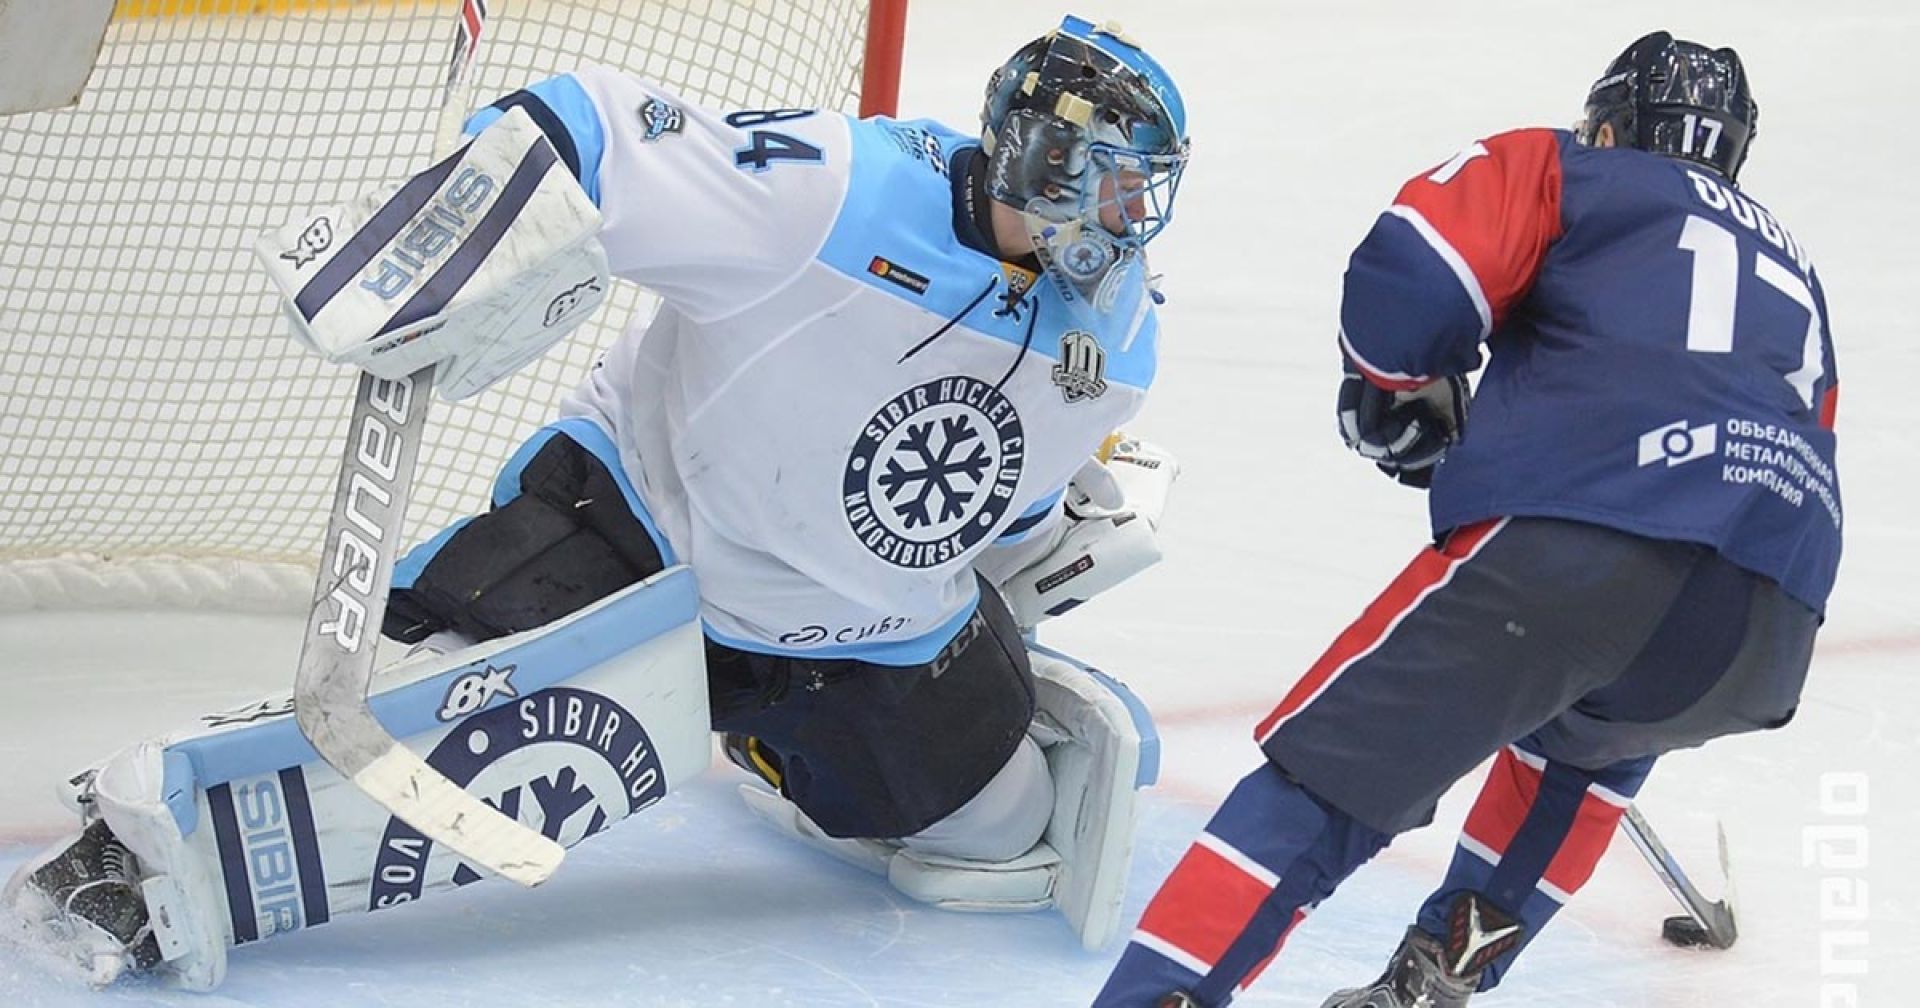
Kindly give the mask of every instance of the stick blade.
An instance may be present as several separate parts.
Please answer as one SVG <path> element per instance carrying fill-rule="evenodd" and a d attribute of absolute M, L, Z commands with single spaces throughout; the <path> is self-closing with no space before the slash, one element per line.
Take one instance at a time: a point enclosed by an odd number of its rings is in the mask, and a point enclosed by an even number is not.
<path fill-rule="evenodd" d="M 536 886 L 550 877 L 564 859 L 564 848 L 558 843 L 512 819 L 457 786 L 403 746 L 395 745 L 351 777 L 354 784 L 383 806 L 428 837 L 442 843 L 476 866 L 485 868 L 524 886 Z"/>

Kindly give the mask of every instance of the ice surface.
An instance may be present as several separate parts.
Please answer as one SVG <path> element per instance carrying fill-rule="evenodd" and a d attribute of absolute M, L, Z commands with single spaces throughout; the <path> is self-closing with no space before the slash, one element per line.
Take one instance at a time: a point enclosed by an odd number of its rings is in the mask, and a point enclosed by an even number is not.
<path fill-rule="evenodd" d="M 1788 729 L 1669 757 L 1648 785 L 1641 804 L 1674 852 L 1713 890 L 1713 822 L 1726 822 L 1739 889 L 1743 939 L 1729 953 L 1676 951 L 1657 938 L 1672 901 L 1625 841 L 1487 1005 L 1908 1005 L 1920 957 L 1920 771 L 1920 605 L 1911 383 L 1920 372 L 1920 342 L 1913 338 L 1916 214 L 1904 173 L 1915 160 L 1913 53 L 1920 52 L 1920 10 L 1903 0 L 1549 4 L 1526 0 L 1254 2 L 1110 0 L 1079 12 L 1120 19 L 1179 76 L 1187 96 L 1196 151 L 1175 224 L 1153 249 L 1169 293 L 1156 397 L 1135 429 L 1177 449 L 1187 466 L 1168 517 L 1164 566 L 1047 629 L 1049 642 L 1129 679 L 1158 713 L 1166 744 L 1162 785 L 1147 796 L 1129 914 L 1135 914 L 1217 800 L 1254 761 L 1249 726 L 1424 540 L 1423 501 L 1345 454 L 1333 433 L 1334 311 L 1345 256 L 1402 180 L 1487 132 L 1573 120 L 1586 86 L 1625 43 L 1653 27 L 1741 48 L 1765 115 L 1744 182 L 1811 250 L 1829 294 L 1839 356 L 1847 553 L 1800 717 Z M 206 997 L 135 986 L 94 994 L 21 949 L 0 950 L 0 1001 L 8 1005 L 439 1005 L 1040 1006 L 1085 1004 L 1117 949 L 1085 954 L 1053 914 L 979 918 L 925 910 L 858 872 L 765 833 L 730 796 L 736 774 L 718 769 L 656 809 L 579 848 L 552 884 L 530 894 L 492 883 L 394 912 L 352 919 L 236 953 L 228 985 Z M 298 628 L 267 617 L 40 614 L 0 619 L 0 670 L 10 694 L 0 713 L 0 871 L 68 827 L 50 789 L 59 775 L 144 732 L 289 682 Z M 1448 854 L 1472 781 L 1445 802 L 1437 826 L 1403 838 L 1317 912 L 1242 1004 L 1314 1006 L 1330 988 L 1374 974 Z M 920 0 L 912 11 L 904 108 L 962 124 L 973 119 L 985 72 L 1057 13 L 1014 0 Z M 1871 800 L 1862 815 L 1820 800 L 1832 774 L 1865 774 Z M 1844 861 L 1819 841 L 1835 828 L 1867 830 L 1865 863 Z"/>

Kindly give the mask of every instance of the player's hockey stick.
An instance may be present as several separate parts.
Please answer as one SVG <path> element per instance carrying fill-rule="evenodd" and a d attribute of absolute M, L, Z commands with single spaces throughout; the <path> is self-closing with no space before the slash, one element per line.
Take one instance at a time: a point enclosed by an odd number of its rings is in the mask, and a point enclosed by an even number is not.
<path fill-rule="evenodd" d="M 480 801 L 446 778 L 390 735 L 371 713 L 367 697 L 404 512 L 418 458 L 435 372 L 432 365 L 396 382 L 361 374 L 293 693 L 299 727 L 327 763 L 403 821 L 473 863 L 525 885 L 537 884 L 550 876 L 565 855 L 560 845 Z M 450 152 L 458 140 L 467 97 L 469 69 L 487 18 L 484 0 L 464 0 L 435 147 L 441 156 Z"/>
<path fill-rule="evenodd" d="M 1663 882 L 1687 911 L 1687 915 L 1666 918 L 1661 935 L 1670 943 L 1682 946 L 1709 946 L 1720 949 L 1730 948 L 1738 938 L 1738 930 L 1732 903 L 1732 886 L 1724 826 L 1718 829 L 1719 858 L 1726 894 L 1721 901 L 1708 901 L 1693 884 L 1677 861 L 1660 840 L 1637 807 L 1629 805 L 1622 820 L 1623 828 Z"/>

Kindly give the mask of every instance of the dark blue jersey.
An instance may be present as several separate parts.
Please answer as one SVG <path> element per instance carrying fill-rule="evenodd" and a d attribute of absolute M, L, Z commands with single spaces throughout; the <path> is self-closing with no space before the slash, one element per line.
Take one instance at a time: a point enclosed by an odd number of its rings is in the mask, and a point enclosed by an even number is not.
<path fill-rule="evenodd" d="M 1436 470 L 1429 504 L 1436 533 L 1492 516 L 1527 515 L 1583 520 L 1655 538 L 1704 542 L 1738 565 L 1773 579 L 1806 605 L 1822 612 L 1838 566 L 1842 520 L 1833 426 L 1837 383 L 1823 291 L 1805 250 L 1763 206 L 1712 172 L 1642 151 L 1583 147 L 1564 131 L 1530 129 L 1490 137 L 1407 184 L 1351 257 L 1341 311 L 1343 349 L 1373 383 L 1406 390 L 1441 375 L 1471 371 L 1488 351 L 1465 435 Z"/>

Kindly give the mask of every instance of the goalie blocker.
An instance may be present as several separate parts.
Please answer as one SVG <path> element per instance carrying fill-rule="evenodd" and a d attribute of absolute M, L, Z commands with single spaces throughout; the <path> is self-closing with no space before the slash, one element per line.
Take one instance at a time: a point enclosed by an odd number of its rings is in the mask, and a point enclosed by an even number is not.
<path fill-rule="evenodd" d="M 1063 515 L 1050 536 L 996 550 L 976 566 L 995 581 L 1020 627 L 1030 631 L 1041 621 L 1062 615 L 1157 563 L 1162 556 L 1156 535 L 1180 464 L 1165 448 L 1115 432 L 1096 458 L 1091 458 L 1071 480 L 1063 499 Z"/>
<path fill-rule="evenodd" d="M 483 875 L 386 811 L 321 761 L 294 724 L 292 699 L 283 696 L 202 717 L 194 729 L 135 744 L 80 779 L 75 797 L 97 848 L 99 822 L 134 856 L 134 868 L 115 863 L 106 874 L 126 873 L 140 895 L 113 928 L 66 914 L 76 889 L 48 892 L 39 868 L 71 857 L 66 843 L 23 867 L 7 885 L 6 904 L 78 956 L 102 983 L 127 967 L 156 968 L 190 990 L 211 990 L 224 976 L 228 948 L 327 922 L 342 914 L 384 909 L 479 880 Z M 710 763 L 709 719 L 697 595 L 691 570 L 674 567 L 544 627 L 444 654 L 414 657 L 383 673 L 369 701 L 386 728 L 448 779 L 566 847 L 650 805 Z M 158 946 L 160 963 L 153 963 L 147 927 Z"/>

